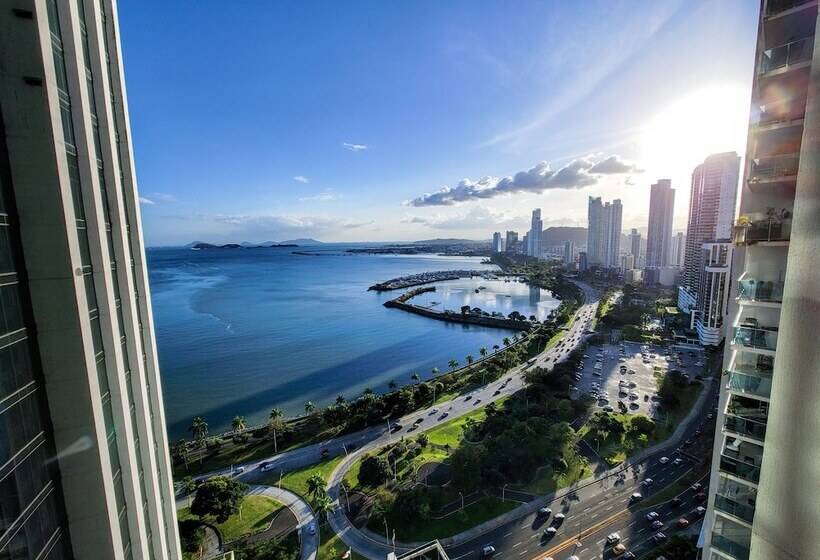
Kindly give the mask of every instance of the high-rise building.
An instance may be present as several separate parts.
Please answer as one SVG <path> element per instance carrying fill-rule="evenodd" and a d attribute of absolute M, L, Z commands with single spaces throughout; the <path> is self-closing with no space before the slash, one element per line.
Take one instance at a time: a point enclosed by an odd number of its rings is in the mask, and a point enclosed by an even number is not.
<path fill-rule="evenodd" d="M 517 248 L 518 242 L 518 233 L 515 231 L 510 231 L 506 231 L 505 251 L 510 252 L 515 252 Z"/>
<path fill-rule="evenodd" d="M 541 209 L 536 209 L 532 210 L 531 228 L 528 234 L 528 238 L 527 255 L 537 258 L 541 258 L 542 252 L 542 234 L 543 226 L 541 218 Z"/>
<path fill-rule="evenodd" d="M 684 263 L 686 250 L 686 236 L 683 232 L 679 232 L 674 235 L 672 239 L 671 266 L 682 267 Z"/>
<path fill-rule="evenodd" d="M 587 257 L 589 266 L 597 266 L 609 268 L 616 268 L 620 266 L 620 243 L 622 219 L 622 208 L 621 201 L 617 199 L 611 202 L 603 203 L 600 197 L 590 197 L 588 204 Z"/>
<path fill-rule="evenodd" d="M 494 232 L 492 240 L 492 251 L 497 253 L 504 252 L 504 239 L 500 232 Z"/>
<path fill-rule="evenodd" d="M 589 269 L 588 259 L 588 255 L 586 251 L 579 252 L 578 265 L 578 270 L 583 273 Z"/>
<path fill-rule="evenodd" d="M 661 179 L 651 186 L 646 252 L 645 267 L 667 267 L 670 263 L 671 239 L 674 205 L 674 190 L 669 179 Z"/>
<path fill-rule="evenodd" d="M 705 559 L 729 559 L 816 558 L 820 549 L 820 502 L 814 489 L 820 487 L 820 424 L 815 403 L 820 399 L 819 350 L 816 327 L 820 324 L 820 109 L 820 58 L 811 56 L 820 49 L 816 27 L 819 9 L 816 2 L 765 0 L 761 3 L 751 103 L 752 111 L 737 220 L 733 232 L 734 247 L 727 337 L 718 413 L 708 506 L 704 525 Z"/>
<path fill-rule="evenodd" d="M 81 558 L 85 559 L 180 558 L 172 480 L 131 145 L 115 0 L 20 0 L 0 10 L 0 158 L 2 286 L 0 335 L 3 443 L 0 544 L 0 558 Z"/>
<path fill-rule="evenodd" d="M 642 253 L 641 248 L 641 235 L 636 228 L 632 228 L 630 235 L 630 253 L 634 258 L 634 263 L 636 267 L 641 267 L 641 257 Z"/>
<path fill-rule="evenodd" d="M 634 269 L 635 267 L 634 255 L 630 254 L 626 254 L 621 257 L 621 269 L 625 271 Z"/>
<path fill-rule="evenodd" d="M 722 318 L 726 310 L 727 288 L 715 285 L 716 281 L 727 281 L 728 275 L 730 250 L 726 245 L 729 241 L 736 203 L 740 159 L 734 151 L 710 156 L 693 171 L 682 282 L 678 292 L 678 306 L 683 312 L 691 314 L 691 327 L 698 331 L 701 343 L 705 345 L 717 345 L 723 339 Z M 718 300 L 706 298 L 706 290 L 711 297 L 719 296 Z M 680 247 L 680 243 L 673 243 L 674 248 Z"/>
<path fill-rule="evenodd" d="M 575 251 L 574 244 L 571 240 L 567 240 L 564 244 L 563 259 L 564 264 L 573 264 L 575 259 L 574 255 Z"/>

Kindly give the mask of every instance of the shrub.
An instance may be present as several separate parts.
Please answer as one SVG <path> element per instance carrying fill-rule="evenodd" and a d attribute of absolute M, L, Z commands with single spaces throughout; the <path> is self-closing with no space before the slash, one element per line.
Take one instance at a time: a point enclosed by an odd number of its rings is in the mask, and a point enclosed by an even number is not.
<path fill-rule="evenodd" d="M 386 458 L 378 456 L 370 456 L 363 459 L 361 465 L 358 475 L 358 480 L 360 484 L 373 487 L 379 486 L 385 483 L 390 476 L 391 472 L 389 465 Z"/>
<path fill-rule="evenodd" d="M 183 551 L 191 553 L 199 552 L 205 540 L 205 527 L 199 522 L 192 519 L 189 519 L 179 522 L 179 529 L 180 541 Z"/>

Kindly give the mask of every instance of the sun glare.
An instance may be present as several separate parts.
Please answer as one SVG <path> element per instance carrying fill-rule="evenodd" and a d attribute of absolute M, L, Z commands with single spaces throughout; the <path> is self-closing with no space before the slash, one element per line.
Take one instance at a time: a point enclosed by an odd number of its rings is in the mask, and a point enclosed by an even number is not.
<path fill-rule="evenodd" d="M 675 181 L 689 176 L 693 168 L 709 154 L 734 150 L 743 156 L 749 115 L 749 90 L 737 85 L 707 87 L 691 92 L 669 104 L 648 122 L 642 131 L 640 145 L 641 163 L 654 175 L 670 177 Z"/>

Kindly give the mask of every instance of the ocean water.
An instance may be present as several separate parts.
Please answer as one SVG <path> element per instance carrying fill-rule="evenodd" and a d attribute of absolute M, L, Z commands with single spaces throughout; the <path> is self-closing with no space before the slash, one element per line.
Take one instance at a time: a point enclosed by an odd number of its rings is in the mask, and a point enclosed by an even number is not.
<path fill-rule="evenodd" d="M 385 392 L 391 379 L 403 385 L 414 371 L 427 378 L 434 366 L 445 372 L 450 358 L 463 362 L 467 354 L 478 356 L 479 348 L 499 344 L 511 331 L 470 325 L 450 324 L 383 307 L 382 303 L 400 293 L 366 291 L 372 283 L 418 272 L 467 268 L 494 270 L 477 258 L 424 255 L 369 255 L 345 253 L 342 245 L 309 249 L 321 256 L 294 255 L 291 248 L 195 251 L 182 248 L 155 248 L 147 251 L 157 341 L 169 435 L 173 439 L 184 437 L 193 416 L 205 416 L 213 433 L 228 428 L 233 415 L 244 415 L 250 424 L 264 422 L 273 406 L 283 408 L 288 416 L 301 414 L 306 400 L 323 406 L 340 394 L 351 399 L 367 388 Z M 476 279 L 439 282 L 437 291 L 419 296 L 414 303 L 457 309 L 466 304 L 506 314 L 513 310 L 543 318 L 559 303 L 548 293 L 516 282 Z"/>

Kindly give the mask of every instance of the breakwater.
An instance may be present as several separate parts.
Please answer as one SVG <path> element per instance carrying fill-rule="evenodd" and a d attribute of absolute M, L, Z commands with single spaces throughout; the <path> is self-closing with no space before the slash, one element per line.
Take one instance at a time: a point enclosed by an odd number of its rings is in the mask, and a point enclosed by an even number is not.
<path fill-rule="evenodd" d="M 461 313 L 448 310 L 438 311 L 408 303 L 411 298 L 421 293 L 435 291 L 435 287 L 426 287 L 408 292 L 394 299 L 386 301 L 383 305 L 388 308 L 395 308 L 426 317 L 441 321 L 466 324 L 473 324 L 483 326 L 513 330 L 529 331 L 533 326 L 529 321 L 486 315 L 473 311 Z"/>
<path fill-rule="evenodd" d="M 508 275 L 501 272 L 489 272 L 485 270 L 451 270 L 447 271 L 435 271 L 409 275 L 391 279 L 384 282 L 377 283 L 369 287 L 368 290 L 375 291 L 387 291 L 407 288 L 430 283 L 463 278 L 469 278 L 478 276 L 490 279 Z"/>

